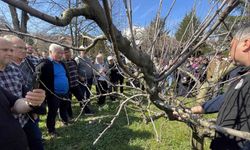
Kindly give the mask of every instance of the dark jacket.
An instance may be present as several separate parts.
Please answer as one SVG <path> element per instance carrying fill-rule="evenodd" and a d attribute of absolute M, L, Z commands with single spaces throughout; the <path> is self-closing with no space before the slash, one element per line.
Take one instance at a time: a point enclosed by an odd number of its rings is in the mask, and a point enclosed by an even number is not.
<path fill-rule="evenodd" d="M 250 132 L 250 79 L 250 75 L 248 74 L 247 74 L 235 80 L 230 86 L 228 90 L 224 95 L 224 102 L 219 111 L 219 112 L 216 124 L 219 126 L 224 127 L 230 128 L 241 131 Z M 249 141 L 241 138 L 229 135 L 224 134 L 219 132 L 216 132 L 215 138 L 213 140 L 211 144 L 211 149 L 215 150 L 218 149 L 234 149 L 232 150 L 239 149 L 250 149 L 250 146 Z M 238 75 L 242 75 L 250 71 L 250 67 L 248 67 L 238 73 Z"/>
<path fill-rule="evenodd" d="M 54 70 L 53 63 L 52 61 L 48 59 L 45 59 L 39 63 L 36 67 L 36 72 L 40 72 L 40 80 L 44 83 L 39 85 L 41 86 L 40 87 L 46 91 L 46 99 L 48 99 L 52 96 L 53 96 L 51 92 L 50 91 L 54 92 Z M 69 80 L 69 75 L 68 70 L 65 65 L 61 60 L 60 62 L 63 66 L 66 72 L 66 75 Z M 43 84 L 44 84 L 46 85 L 44 86 Z"/>

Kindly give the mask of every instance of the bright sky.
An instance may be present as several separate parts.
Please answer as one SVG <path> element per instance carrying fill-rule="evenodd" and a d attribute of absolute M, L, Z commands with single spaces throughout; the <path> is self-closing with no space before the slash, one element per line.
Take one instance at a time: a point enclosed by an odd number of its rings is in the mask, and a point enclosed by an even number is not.
<path fill-rule="evenodd" d="M 171 30 L 171 32 L 175 32 L 175 31 L 178 26 L 178 25 L 187 13 L 191 11 L 195 3 L 196 3 L 197 12 L 197 16 L 200 18 L 204 18 L 207 13 L 208 12 L 210 7 L 209 0 L 176 0 L 175 4 L 170 15 L 167 20 L 166 25 L 167 23 L 167 28 Z M 139 26 L 144 26 L 149 24 L 152 19 L 156 16 L 159 5 L 160 0 L 132 0 L 133 16 L 133 23 Z M 169 10 L 173 2 L 173 0 L 163 0 L 163 7 L 161 15 L 163 17 L 165 17 Z"/>
<path fill-rule="evenodd" d="M 194 3 L 196 3 L 197 16 L 200 18 L 204 18 L 204 17 L 207 13 L 210 7 L 209 1 L 212 1 L 210 0 L 176 0 L 175 4 L 171 13 L 167 20 L 166 24 L 167 29 L 170 29 L 171 33 L 173 34 L 176 30 L 179 24 L 185 15 L 186 13 L 190 12 L 193 7 Z M 160 0 L 132 0 L 133 18 L 133 23 L 134 25 L 143 27 L 147 26 L 150 22 L 156 15 Z M 51 26 L 51 25 L 37 19 L 31 18 L 33 19 L 29 21 L 29 30 L 34 31 L 37 29 L 42 29 L 42 28 Z M 37 0 L 36 2 L 42 1 L 37 5 L 42 11 L 51 12 L 52 9 L 54 12 L 59 13 L 63 10 L 59 7 L 58 9 L 46 7 L 46 6 L 47 5 L 40 3 L 44 1 L 41 0 Z M 170 7 L 174 0 L 163 0 L 163 7 L 161 15 L 163 17 L 166 15 L 170 8 Z M 9 11 L 7 5 L 6 5 L 2 2 L 0 2 L 1 13 L 11 22 L 9 13 L 5 13 Z M 124 11 L 123 0 L 120 0 L 119 7 L 119 9 L 123 9 Z M 127 25 L 124 21 L 123 25 Z M 60 4 L 63 1 L 59 0 Z"/>

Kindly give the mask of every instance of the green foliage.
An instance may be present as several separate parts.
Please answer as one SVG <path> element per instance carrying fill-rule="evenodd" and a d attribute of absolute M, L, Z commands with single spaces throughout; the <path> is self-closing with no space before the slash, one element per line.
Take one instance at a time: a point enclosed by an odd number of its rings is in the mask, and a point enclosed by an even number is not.
<path fill-rule="evenodd" d="M 178 28 L 176 33 L 175 34 L 176 39 L 179 41 L 181 41 L 182 38 L 182 42 L 186 42 L 193 34 L 196 30 L 200 24 L 200 22 L 195 13 L 195 11 L 191 11 L 190 13 L 186 14 L 182 21 L 181 22 Z"/>

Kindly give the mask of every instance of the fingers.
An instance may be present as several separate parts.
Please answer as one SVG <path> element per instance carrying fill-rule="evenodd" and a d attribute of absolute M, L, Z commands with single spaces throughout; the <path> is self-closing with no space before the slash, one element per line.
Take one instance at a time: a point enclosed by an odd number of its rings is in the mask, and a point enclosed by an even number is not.
<path fill-rule="evenodd" d="M 35 89 L 31 92 L 32 91 L 28 92 L 27 93 L 25 97 L 26 98 L 28 103 L 33 106 L 39 106 L 41 105 L 45 98 L 45 91 L 41 89 Z"/>

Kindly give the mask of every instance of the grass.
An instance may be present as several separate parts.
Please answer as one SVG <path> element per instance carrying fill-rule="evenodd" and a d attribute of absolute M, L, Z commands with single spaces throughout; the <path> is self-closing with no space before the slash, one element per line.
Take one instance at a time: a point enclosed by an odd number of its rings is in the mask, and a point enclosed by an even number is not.
<path fill-rule="evenodd" d="M 167 150 L 186 150 L 191 149 L 190 142 L 191 130 L 183 123 L 176 121 L 169 121 L 165 118 L 161 118 L 155 121 L 156 129 L 160 140 L 157 142 L 153 126 L 151 123 L 147 124 L 144 123 L 141 116 L 141 113 L 134 110 L 128 108 L 127 112 L 129 116 L 129 125 L 124 109 L 113 125 L 93 147 L 93 143 L 98 136 L 100 132 L 104 130 L 111 121 L 112 117 L 102 118 L 104 119 L 98 119 L 98 117 L 116 114 L 117 108 L 119 106 L 119 102 L 115 103 L 110 102 L 107 96 L 106 105 L 101 111 L 98 111 L 98 108 L 95 103 L 92 105 L 92 109 L 96 112 L 94 116 L 86 116 L 82 115 L 78 121 L 70 125 L 65 127 L 57 120 L 56 130 L 61 135 L 57 138 L 52 139 L 47 133 L 45 123 L 45 116 L 41 117 L 40 127 L 41 127 L 45 141 L 45 150 L 58 150 L 56 149 L 64 150 Z M 74 116 L 78 116 L 80 109 L 77 103 L 73 105 Z M 205 149 L 208 149 L 209 141 L 206 141 Z"/>

